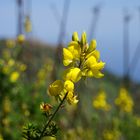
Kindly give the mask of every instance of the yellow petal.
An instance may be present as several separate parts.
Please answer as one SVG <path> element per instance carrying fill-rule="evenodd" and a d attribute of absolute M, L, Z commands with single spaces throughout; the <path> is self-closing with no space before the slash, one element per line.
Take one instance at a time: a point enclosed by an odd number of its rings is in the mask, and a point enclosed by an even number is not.
<path fill-rule="evenodd" d="M 89 47 L 87 51 L 87 53 L 89 53 L 95 50 L 97 45 L 97 44 L 96 40 L 91 40 Z"/>
<path fill-rule="evenodd" d="M 89 77 L 93 77 L 93 72 L 90 70 L 86 70 L 85 72 L 85 76 Z"/>
<path fill-rule="evenodd" d="M 71 53 L 72 54 L 74 59 L 79 59 L 80 57 L 81 50 L 79 46 L 80 45 L 70 45 L 68 48 L 68 49 Z"/>
<path fill-rule="evenodd" d="M 65 66 L 67 66 L 73 62 L 72 60 L 63 60 L 64 67 Z"/>
<path fill-rule="evenodd" d="M 100 72 L 101 71 L 96 70 L 92 70 L 93 76 L 96 78 L 101 78 L 105 75 Z"/>
<path fill-rule="evenodd" d="M 100 52 L 96 50 L 93 51 L 88 54 L 87 54 L 86 58 L 88 58 L 92 56 L 94 56 L 98 62 L 99 58 L 100 60 Z"/>
<path fill-rule="evenodd" d="M 97 63 L 96 58 L 93 56 L 91 56 L 86 60 L 84 65 L 86 66 L 84 67 L 91 68 L 92 66 L 92 65 Z"/>
<path fill-rule="evenodd" d="M 69 104 L 77 104 L 78 103 L 77 96 L 75 96 L 74 97 L 73 92 L 69 92 L 67 96 L 67 100 Z"/>
<path fill-rule="evenodd" d="M 49 86 L 48 93 L 49 94 L 52 96 L 56 96 L 60 94 L 61 94 L 62 91 L 64 86 L 63 87 L 63 82 L 61 80 L 57 80 L 54 82 Z"/>
<path fill-rule="evenodd" d="M 63 63 L 66 67 L 67 66 L 71 63 L 72 63 L 73 57 L 72 53 L 67 49 L 65 48 L 63 48 Z"/>
<path fill-rule="evenodd" d="M 70 46 L 79 46 L 78 42 L 74 41 L 72 41 L 68 44 L 68 48 Z"/>
<path fill-rule="evenodd" d="M 72 68 L 65 70 L 63 75 L 63 79 L 66 80 L 70 80 L 75 83 L 76 82 L 77 82 L 81 79 L 82 73 L 81 75 L 81 70 L 78 68 Z"/>
<path fill-rule="evenodd" d="M 74 88 L 74 86 L 73 82 L 69 81 L 71 80 L 66 80 L 64 83 L 64 88 L 67 92 L 71 92 L 69 91 L 73 92 Z"/>
<path fill-rule="evenodd" d="M 92 65 L 92 69 L 100 70 L 104 68 L 105 64 L 104 62 L 100 62 Z"/>

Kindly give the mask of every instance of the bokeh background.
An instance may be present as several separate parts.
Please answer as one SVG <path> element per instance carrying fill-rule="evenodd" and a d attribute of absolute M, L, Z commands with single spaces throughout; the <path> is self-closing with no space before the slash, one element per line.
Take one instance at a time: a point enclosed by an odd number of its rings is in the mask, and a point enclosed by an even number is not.
<path fill-rule="evenodd" d="M 58 134 L 57 139 L 64 139 L 83 140 L 87 139 L 112 140 L 130 140 L 134 139 L 139 140 L 140 136 L 139 132 L 140 128 L 140 106 L 139 102 L 140 96 L 140 74 L 139 76 L 140 64 L 139 56 L 140 50 L 140 0 L 119 0 L 115 1 L 109 0 L 43 0 L 1 0 L 0 4 L 0 75 L 0 131 L 1 139 L 7 140 L 8 139 L 21 139 L 22 128 L 24 124 L 32 120 L 34 123 L 39 123 L 42 119 L 39 106 L 42 101 L 56 104 L 56 102 L 47 95 L 47 88 L 50 83 L 57 78 L 61 77 L 63 69 L 62 62 L 58 65 L 57 62 L 56 54 L 61 47 L 60 46 L 66 47 L 71 40 L 73 32 L 77 31 L 80 37 L 84 30 L 87 34 L 87 40 L 96 39 L 97 41 L 97 50 L 99 50 L 101 54 L 101 60 L 105 62 L 106 64 L 104 72 L 105 74 L 104 78 L 100 79 L 87 80 L 85 84 L 84 80 L 77 86 L 77 90 L 82 94 L 78 96 L 80 101 L 78 107 L 72 107 L 68 106 L 63 110 L 61 111 L 56 119 L 62 130 Z M 109 103 L 112 109 L 107 110 L 103 107 L 96 108 L 93 104 L 94 100 L 101 94 L 100 104 L 102 104 L 102 100 L 107 100 Z M 122 93 L 123 98 L 119 99 L 123 102 L 120 108 L 116 105 L 115 100 Z M 19 44 L 17 36 L 22 33 L 25 37 L 24 43 Z M 122 106 L 126 106 L 126 108 L 133 108 L 128 111 L 121 109 Z M 15 79 L 11 81 L 13 74 L 18 75 Z M 28 33 L 27 29 L 28 27 L 32 28 Z M 54 71 L 54 67 L 57 67 L 58 71 Z"/>

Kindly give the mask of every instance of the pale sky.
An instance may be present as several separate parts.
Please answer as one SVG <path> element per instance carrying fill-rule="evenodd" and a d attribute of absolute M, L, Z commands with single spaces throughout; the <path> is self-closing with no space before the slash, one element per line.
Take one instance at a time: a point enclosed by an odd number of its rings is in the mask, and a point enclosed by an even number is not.
<path fill-rule="evenodd" d="M 106 62 L 106 68 L 110 71 L 119 75 L 122 75 L 123 71 L 123 58 L 122 54 L 123 40 L 123 9 L 128 9 L 133 19 L 130 22 L 130 46 L 131 58 L 133 57 L 135 50 L 140 39 L 140 14 L 138 11 L 138 7 L 140 7 L 140 0 L 71 0 L 69 14 L 67 22 L 66 32 L 69 34 L 66 37 L 64 43 L 70 41 L 72 33 L 76 30 L 80 35 L 84 31 L 88 32 L 91 24 L 92 16 L 92 9 L 96 4 L 101 4 L 101 10 L 98 22 L 97 23 L 96 33 L 97 45 L 98 43 L 97 49 L 100 50 L 102 60 Z M 57 20 L 54 16 L 50 5 L 55 5 L 58 11 L 58 15 L 62 16 L 62 12 L 63 8 L 64 0 L 32 0 L 31 18 L 33 25 L 33 36 L 43 41 L 48 43 L 57 44 L 58 40 L 59 28 L 60 27 L 59 22 L 59 17 Z M 16 36 L 17 22 L 17 12 L 15 0 L 0 0 L 0 38 L 7 37 L 11 38 Z M 139 71 L 140 69 L 140 59 L 138 65 L 134 72 L 132 67 L 133 74 L 132 78 L 140 81 Z M 26 4 L 25 7 L 26 9 Z"/>

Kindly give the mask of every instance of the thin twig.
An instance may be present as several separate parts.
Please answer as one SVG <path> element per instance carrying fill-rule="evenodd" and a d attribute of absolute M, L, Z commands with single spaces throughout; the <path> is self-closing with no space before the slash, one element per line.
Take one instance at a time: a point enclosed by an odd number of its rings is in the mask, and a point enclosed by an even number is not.
<path fill-rule="evenodd" d="M 62 100 L 58 106 L 55 111 L 52 115 L 49 120 L 44 127 L 41 133 L 40 138 L 41 139 L 44 135 L 44 133 L 46 129 L 49 125 L 55 116 L 56 114 L 59 110 L 62 105 L 68 94 L 68 92 L 67 92 Z"/>

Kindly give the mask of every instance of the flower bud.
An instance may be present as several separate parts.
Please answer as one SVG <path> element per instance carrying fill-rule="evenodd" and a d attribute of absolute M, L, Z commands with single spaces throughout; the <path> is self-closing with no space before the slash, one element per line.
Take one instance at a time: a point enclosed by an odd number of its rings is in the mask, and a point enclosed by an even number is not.
<path fill-rule="evenodd" d="M 22 44 L 25 40 L 25 36 L 23 34 L 19 34 L 21 35 L 18 35 L 17 40 L 18 43 Z"/>
<path fill-rule="evenodd" d="M 48 92 L 51 96 L 56 96 L 60 94 L 63 89 L 63 82 L 60 80 L 56 80 L 56 81 L 52 83 L 49 87 Z"/>
<path fill-rule="evenodd" d="M 87 53 L 89 53 L 95 50 L 96 48 L 96 44 L 97 46 L 96 40 L 92 40 L 90 43 L 89 47 L 87 51 Z"/>
<path fill-rule="evenodd" d="M 77 32 L 74 32 L 72 36 L 72 40 L 75 41 L 77 41 L 78 43 L 79 39 L 78 34 Z"/>
<path fill-rule="evenodd" d="M 81 44 L 84 45 L 87 43 L 86 34 L 87 33 L 83 32 L 81 38 Z"/>

